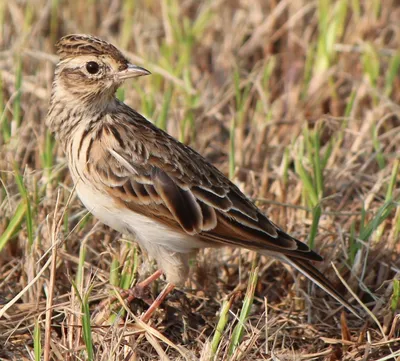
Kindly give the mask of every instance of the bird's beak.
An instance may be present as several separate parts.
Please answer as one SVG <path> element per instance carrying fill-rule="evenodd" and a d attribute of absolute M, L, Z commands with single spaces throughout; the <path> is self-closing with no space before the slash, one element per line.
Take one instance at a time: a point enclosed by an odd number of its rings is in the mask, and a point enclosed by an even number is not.
<path fill-rule="evenodd" d="M 151 72 L 139 66 L 134 65 L 132 64 L 128 64 L 128 67 L 124 70 L 117 73 L 119 80 L 123 80 L 125 79 L 138 77 L 148 75 L 152 74 L 151 73 Z"/>

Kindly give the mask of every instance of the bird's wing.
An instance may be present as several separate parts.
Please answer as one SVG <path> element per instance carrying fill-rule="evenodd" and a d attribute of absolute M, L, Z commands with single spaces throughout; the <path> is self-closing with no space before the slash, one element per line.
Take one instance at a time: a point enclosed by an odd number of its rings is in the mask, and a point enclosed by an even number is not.
<path fill-rule="evenodd" d="M 89 161 L 89 165 L 99 181 L 107 192 L 129 209 L 160 221 L 179 231 L 201 238 L 207 242 L 240 246 L 250 249 L 281 253 L 300 258 L 319 261 L 323 259 L 303 243 L 291 237 L 270 221 L 242 192 L 219 171 L 195 151 L 179 142 L 154 126 L 137 113 L 126 107 L 123 111 L 110 115 L 111 119 L 97 130 L 103 133 L 96 137 L 102 140 L 102 151 L 92 149 L 93 156 Z M 102 153 L 101 157 L 95 155 Z"/>
<path fill-rule="evenodd" d="M 272 222 L 231 182 L 220 172 L 196 152 L 157 128 L 131 109 L 127 107 L 113 115 L 107 115 L 113 119 L 99 128 L 94 136 L 98 141 L 93 141 L 87 151 L 88 166 L 97 184 L 123 206 L 163 223 L 176 230 L 200 238 L 206 242 L 239 246 L 258 251 L 263 254 L 271 254 L 293 266 L 313 281 L 357 316 L 357 313 L 323 274 L 316 269 L 309 260 L 321 261 L 323 259 L 305 244 L 288 235 Z"/>

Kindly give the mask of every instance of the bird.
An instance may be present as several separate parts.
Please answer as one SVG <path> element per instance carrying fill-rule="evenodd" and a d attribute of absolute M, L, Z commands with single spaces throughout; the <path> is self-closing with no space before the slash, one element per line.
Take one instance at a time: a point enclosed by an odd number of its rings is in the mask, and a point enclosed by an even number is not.
<path fill-rule="evenodd" d="M 121 233 L 135 238 L 141 248 L 157 262 L 159 270 L 141 285 L 145 285 L 164 274 L 168 284 L 144 316 L 145 321 L 149 319 L 154 310 L 175 287 L 183 284 L 188 276 L 189 262 L 199 249 L 227 246 L 245 248 L 277 259 L 295 268 L 357 316 L 353 307 L 336 288 L 312 263 L 323 261 L 322 257 L 302 242 L 287 233 L 269 219 L 234 183 L 196 151 L 172 137 L 116 97 L 116 92 L 125 80 L 150 75 L 150 71 L 130 63 L 120 50 L 110 43 L 95 36 L 83 34 L 71 34 L 63 37 L 55 44 L 60 59 L 55 69 L 46 124 L 55 135 L 64 150 L 77 194 L 84 206 L 103 223 Z"/>

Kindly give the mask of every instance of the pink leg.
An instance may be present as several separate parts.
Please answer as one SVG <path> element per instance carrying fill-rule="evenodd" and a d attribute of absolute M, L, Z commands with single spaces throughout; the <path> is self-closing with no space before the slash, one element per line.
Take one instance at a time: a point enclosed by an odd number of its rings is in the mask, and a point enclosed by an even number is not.
<path fill-rule="evenodd" d="M 162 270 L 158 270 L 155 272 L 150 276 L 143 281 L 138 284 L 137 286 L 141 287 L 145 287 L 149 285 L 151 283 L 156 280 L 160 277 L 162 276 L 163 272 Z"/>
<path fill-rule="evenodd" d="M 175 285 L 168 283 L 164 289 L 162 291 L 157 297 L 156 299 L 151 305 L 145 313 L 145 314 L 141 316 L 141 320 L 145 322 L 147 322 L 151 317 L 155 310 L 159 307 L 166 297 L 175 287 Z"/>
<path fill-rule="evenodd" d="M 142 299 L 149 304 L 151 304 L 151 300 L 146 299 L 145 289 L 154 281 L 158 279 L 164 272 L 160 270 L 158 270 L 147 278 L 133 287 L 132 289 L 126 290 L 121 290 L 120 294 L 122 299 L 126 299 L 129 304 L 133 299 L 138 298 Z M 110 304 L 117 300 L 117 296 L 110 299 L 112 300 L 105 300 L 98 305 L 95 310 L 93 314 L 97 314 L 105 308 L 107 304 Z"/>
<path fill-rule="evenodd" d="M 132 289 L 124 291 L 121 294 L 122 298 L 126 298 L 128 303 L 132 301 L 135 298 L 144 298 L 145 296 L 145 290 L 149 285 L 160 277 L 163 273 L 163 271 L 159 270 L 157 270 L 157 271 L 144 280 L 133 287 Z"/>

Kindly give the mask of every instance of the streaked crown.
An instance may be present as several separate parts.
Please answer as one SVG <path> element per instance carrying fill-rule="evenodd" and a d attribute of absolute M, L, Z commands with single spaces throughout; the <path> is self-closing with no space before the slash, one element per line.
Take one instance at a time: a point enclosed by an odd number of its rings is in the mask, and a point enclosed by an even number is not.
<path fill-rule="evenodd" d="M 117 48 L 111 44 L 94 36 L 83 34 L 73 34 L 62 37 L 56 44 L 57 52 L 61 59 L 61 60 L 82 55 L 93 55 L 98 56 L 107 55 L 111 57 L 120 64 L 120 70 L 126 69 L 129 62 Z"/>

